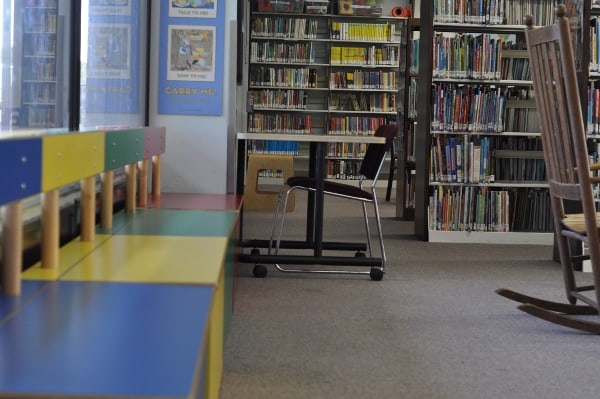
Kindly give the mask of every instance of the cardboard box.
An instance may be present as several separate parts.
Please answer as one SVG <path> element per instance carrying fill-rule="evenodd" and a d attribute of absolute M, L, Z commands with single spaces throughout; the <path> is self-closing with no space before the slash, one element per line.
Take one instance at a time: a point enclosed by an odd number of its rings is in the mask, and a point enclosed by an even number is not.
<path fill-rule="evenodd" d="M 259 11 L 264 12 L 270 12 L 293 13 L 302 13 L 304 9 L 304 0 L 258 0 L 258 7 Z"/>

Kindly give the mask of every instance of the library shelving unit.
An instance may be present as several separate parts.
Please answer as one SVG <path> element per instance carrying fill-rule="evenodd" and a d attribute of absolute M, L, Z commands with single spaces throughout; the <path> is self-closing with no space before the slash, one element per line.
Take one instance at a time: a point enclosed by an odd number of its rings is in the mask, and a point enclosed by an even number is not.
<path fill-rule="evenodd" d="M 527 15 L 534 15 L 535 25 L 547 25 L 553 21 L 556 1 L 535 2 L 516 0 L 492 1 L 476 0 L 471 2 L 472 8 L 447 7 L 447 2 L 422 2 L 420 13 L 420 39 L 417 132 L 414 139 L 416 163 L 415 194 L 415 233 L 419 238 L 435 242 L 519 244 L 552 244 L 553 230 L 541 143 L 540 131 L 529 73 L 523 19 Z"/>
<path fill-rule="evenodd" d="M 420 22 L 419 18 L 410 17 L 408 22 L 407 33 L 406 69 L 404 87 L 404 100 L 403 127 L 400 146 L 398 152 L 398 181 L 397 188 L 396 216 L 402 220 L 414 220 L 414 207 L 415 193 L 414 189 L 415 177 L 415 153 L 414 140 L 417 129 L 417 115 L 416 92 L 419 75 L 419 36 Z"/>
<path fill-rule="evenodd" d="M 57 35 L 62 25 L 59 21 L 57 0 L 23 0 L 22 5 L 22 51 L 21 90 L 21 106 L 19 118 L 20 127 L 47 128 L 57 127 L 61 113 L 60 106 L 61 86 L 58 77 L 62 67 L 59 63 L 60 45 Z"/>
<path fill-rule="evenodd" d="M 397 122 L 402 99 L 398 96 L 399 82 L 403 75 L 402 42 L 407 18 L 383 17 L 379 15 L 338 15 L 331 2 L 314 0 L 309 2 L 290 2 L 299 5 L 280 10 L 275 7 L 267 11 L 259 6 L 264 2 L 253 2 L 250 12 L 249 33 L 249 58 L 248 90 L 246 109 L 248 134 L 257 133 L 357 136 L 372 135 L 380 124 Z M 352 179 L 356 177 L 359 164 L 367 145 L 345 141 L 330 144 L 327 156 L 327 176 L 333 179 Z M 247 153 L 291 154 L 299 159 L 307 158 L 308 147 L 304 142 L 264 140 L 248 140 Z"/>

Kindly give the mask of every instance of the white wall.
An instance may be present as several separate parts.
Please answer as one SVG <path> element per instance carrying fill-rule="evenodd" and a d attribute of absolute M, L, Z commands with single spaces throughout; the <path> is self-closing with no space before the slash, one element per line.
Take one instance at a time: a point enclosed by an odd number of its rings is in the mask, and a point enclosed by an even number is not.
<path fill-rule="evenodd" d="M 236 18 L 236 3 L 232 1 L 219 1 L 219 7 L 225 6 L 225 40 L 223 84 L 223 114 L 219 116 L 164 115 L 157 112 L 159 51 L 160 1 L 152 1 L 152 25 L 150 56 L 150 116 L 149 125 L 154 126 L 165 126 L 167 131 L 166 152 L 162 159 L 162 192 L 222 194 L 227 192 L 228 146 L 228 134 L 235 130 L 230 124 L 230 114 L 235 112 L 235 98 L 235 88 L 231 87 L 231 77 L 235 78 L 235 59 L 231 59 L 229 44 L 235 41 L 235 36 L 231 36 L 230 25 Z"/>

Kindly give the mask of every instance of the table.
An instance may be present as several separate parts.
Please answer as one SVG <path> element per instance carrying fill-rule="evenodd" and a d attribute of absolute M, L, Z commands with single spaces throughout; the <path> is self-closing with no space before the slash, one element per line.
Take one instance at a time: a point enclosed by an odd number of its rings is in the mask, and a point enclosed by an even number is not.
<path fill-rule="evenodd" d="M 313 135 L 301 134 L 276 134 L 239 132 L 237 136 L 238 142 L 238 165 L 237 172 L 238 179 L 237 186 L 238 194 L 242 194 L 244 185 L 246 148 L 245 140 L 272 140 L 310 142 L 309 175 L 317 180 L 317 189 L 314 195 L 310 195 L 307 210 L 306 237 L 305 241 L 282 241 L 279 248 L 302 249 L 312 249 L 312 255 L 294 255 L 260 254 L 258 250 L 253 250 L 251 254 L 240 254 L 241 263 L 274 264 L 280 271 L 301 272 L 367 274 L 371 271 L 331 270 L 312 270 L 284 269 L 278 264 L 349 266 L 361 266 L 382 267 L 382 259 L 377 257 L 355 256 L 329 256 L 323 255 L 323 250 L 337 250 L 360 251 L 366 250 L 366 244 L 362 243 L 336 242 L 323 242 L 324 181 L 326 176 L 325 165 L 326 144 L 333 142 L 360 143 L 385 143 L 385 138 L 370 136 Z M 241 218 L 240 241 L 242 247 L 256 249 L 269 247 L 269 240 L 261 240 L 257 239 L 247 240 L 243 239 L 243 217 Z"/>

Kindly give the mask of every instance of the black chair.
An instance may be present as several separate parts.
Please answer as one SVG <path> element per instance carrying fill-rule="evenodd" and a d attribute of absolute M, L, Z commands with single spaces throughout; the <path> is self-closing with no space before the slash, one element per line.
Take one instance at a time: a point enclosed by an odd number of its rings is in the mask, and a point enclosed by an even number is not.
<path fill-rule="evenodd" d="M 366 204 L 371 202 L 374 207 L 374 213 L 377 225 L 380 250 L 381 254 L 381 268 L 371 268 L 371 279 L 380 280 L 383 276 L 386 259 L 384 243 L 376 191 L 376 185 L 386 157 L 393 148 L 393 142 L 399 128 L 395 125 L 382 125 L 376 131 L 374 136 L 385 137 L 385 144 L 369 144 L 359 170 L 358 185 L 349 184 L 328 180 L 324 180 L 324 195 L 340 197 L 362 202 L 363 213 L 367 237 L 367 249 L 370 257 L 373 253 L 371 242 L 371 235 Z M 276 205 L 271 237 L 269 245 L 269 255 L 273 252 L 277 254 L 280 248 L 281 239 L 284 229 L 288 198 L 294 190 L 302 190 L 310 192 L 316 192 L 316 181 L 313 177 L 297 176 L 291 176 L 281 187 Z M 372 182 L 367 188 L 365 183 L 368 179 Z M 293 271 L 284 269 L 276 265 L 282 271 Z M 342 270 L 335 272 L 343 273 L 347 272 Z M 309 270 L 302 270 L 302 272 L 312 272 Z"/>

